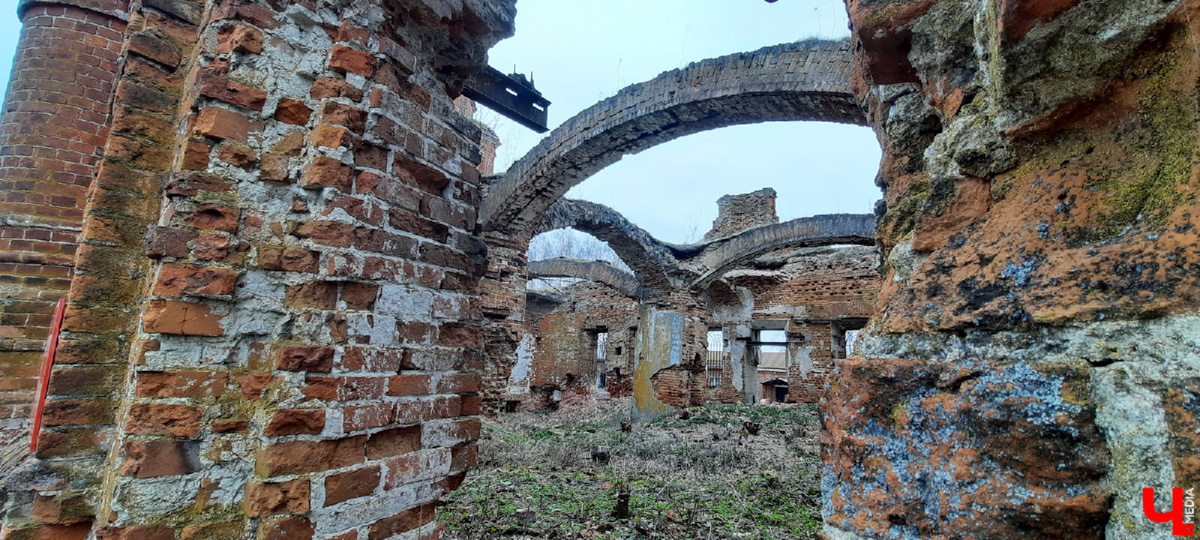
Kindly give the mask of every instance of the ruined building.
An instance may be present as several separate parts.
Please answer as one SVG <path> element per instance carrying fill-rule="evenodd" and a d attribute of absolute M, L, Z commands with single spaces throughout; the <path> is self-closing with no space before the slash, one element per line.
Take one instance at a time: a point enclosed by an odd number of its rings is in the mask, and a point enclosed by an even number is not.
<path fill-rule="evenodd" d="M 813 244 L 800 220 L 768 229 L 782 242 L 759 242 L 762 227 L 777 225 L 774 190 L 721 197 L 714 229 L 704 235 L 706 244 L 720 238 L 736 244 L 738 235 L 748 234 L 747 251 L 728 264 L 715 265 L 722 273 L 712 273 L 710 287 L 691 291 L 693 303 L 700 307 L 707 330 L 703 359 L 678 357 L 650 374 L 649 393 L 665 404 L 678 407 L 711 403 L 753 403 L 759 400 L 817 403 L 836 358 L 846 358 L 846 334 L 862 328 L 871 314 L 880 286 L 877 252 L 873 246 L 777 247 L 784 243 Z M 642 354 L 638 319 L 640 303 L 654 301 L 642 296 L 639 276 L 603 262 L 556 258 L 529 262 L 526 273 L 529 278 L 568 278 L 585 280 L 568 286 L 527 290 L 525 324 L 506 394 L 495 399 L 505 403 L 505 410 L 554 406 L 570 397 L 606 398 L 631 394 L 630 368 Z M 620 247 L 627 264 L 641 268 L 648 264 L 639 255 L 648 251 L 702 252 L 712 246 L 670 246 L 635 228 L 610 208 L 577 202 L 558 205 L 551 213 L 552 217 L 585 208 L 622 227 L 585 226 L 577 219 L 558 219 L 558 225 L 584 228 L 620 243 L 627 235 L 647 244 L 641 251 Z M 779 346 L 762 345 L 764 333 L 776 332 Z"/>
<path fill-rule="evenodd" d="M 778 312 L 771 298 L 811 294 L 813 310 L 786 313 L 785 334 L 785 349 L 838 338 L 834 320 L 864 324 L 851 358 L 809 358 L 812 366 L 832 369 L 822 400 L 823 520 L 829 538 L 1167 538 L 1169 529 L 1142 514 L 1141 488 L 1155 487 L 1165 509 L 1171 487 L 1200 487 L 1199 249 L 1200 1 L 847 0 L 853 36 L 845 42 L 804 41 L 706 60 L 627 88 L 566 121 L 504 173 L 487 179 L 479 170 L 486 134 L 452 104 L 496 42 L 515 31 L 512 0 L 18 0 L 23 31 L 0 126 L 0 407 L 2 538 L 143 538 L 433 539 L 441 536 L 433 507 L 474 465 L 481 411 L 503 409 L 531 312 L 556 316 L 526 304 L 527 244 L 536 232 L 571 226 L 608 242 L 637 276 L 636 355 L 623 360 L 638 413 L 648 415 L 708 399 L 708 333 L 715 323 L 740 340 L 748 337 L 735 317 Z M 698 131 L 761 121 L 830 121 L 872 127 L 885 153 L 877 181 L 886 193 L 874 216 L 822 216 L 764 225 L 690 246 L 663 245 L 604 208 L 562 198 L 567 190 L 622 156 Z M 804 289 L 812 272 L 855 257 L 828 245 L 877 245 L 881 262 L 875 297 Z M 32 420 L 43 346 L 58 338 L 39 424 Z M 870 276 L 854 263 L 835 281 L 870 290 Z M 60 332 L 51 332 L 59 298 L 66 299 Z M 26 447 L 31 427 L 40 427 L 35 452 Z M 719 368 L 735 390 L 734 363 Z M 741 391 L 760 382 L 743 369 Z M 762 279 L 765 268 L 796 279 Z"/>

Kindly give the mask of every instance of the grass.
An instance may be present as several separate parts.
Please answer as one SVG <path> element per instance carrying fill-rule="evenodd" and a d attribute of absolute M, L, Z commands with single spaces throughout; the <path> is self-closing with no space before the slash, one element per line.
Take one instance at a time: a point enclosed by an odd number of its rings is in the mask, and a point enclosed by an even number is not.
<path fill-rule="evenodd" d="M 448 540 L 508 538 L 696 538 L 815 539 L 820 526 L 819 462 L 815 408 L 803 405 L 769 406 L 722 405 L 695 409 L 633 426 L 632 432 L 621 432 L 620 421 L 628 414 L 627 400 L 552 413 L 525 413 L 503 416 L 500 422 L 487 422 L 480 445 L 480 465 L 439 511 L 439 519 L 448 525 Z M 619 493 L 629 493 L 631 518 L 618 520 L 611 515 Z M 605 449 L 611 457 L 607 463 L 592 460 L 593 449 Z M 758 435 L 750 435 L 742 427 L 747 420 L 762 425 Z"/>

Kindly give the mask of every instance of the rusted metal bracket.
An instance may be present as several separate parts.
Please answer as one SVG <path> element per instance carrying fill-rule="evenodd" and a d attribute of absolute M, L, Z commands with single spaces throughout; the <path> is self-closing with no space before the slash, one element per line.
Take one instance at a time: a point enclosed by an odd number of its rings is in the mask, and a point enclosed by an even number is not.
<path fill-rule="evenodd" d="M 512 120 L 539 133 L 547 133 L 547 114 L 550 103 L 534 87 L 533 82 L 520 74 L 506 75 L 488 65 L 467 81 L 463 93 L 467 97 L 486 106 Z"/>

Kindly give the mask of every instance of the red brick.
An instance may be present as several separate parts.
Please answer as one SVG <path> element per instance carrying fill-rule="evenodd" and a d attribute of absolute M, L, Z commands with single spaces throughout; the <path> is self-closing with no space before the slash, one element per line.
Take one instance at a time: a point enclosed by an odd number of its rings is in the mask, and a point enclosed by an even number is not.
<path fill-rule="evenodd" d="M 218 44 L 217 53 L 222 54 L 233 52 L 256 54 L 262 53 L 263 48 L 263 36 L 260 30 L 251 26 L 240 24 L 222 28 L 218 35 Z"/>
<path fill-rule="evenodd" d="M 382 519 L 371 525 L 369 531 L 368 540 L 383 540 L 418 528 L 436 520 L 436 503 L 430 503 L 423 506 L 407 510 L 393 516 Z"/>
<path fill-rule="evenodd" d="M 224 330 L 221 325 L 221 316 L 213 314 L 208 304 L 160 300 L 154 300 L 149 305 L 142 316 L 143 327 L 146 332 L 183 335 L 212 336 L 219 336 L 224 335 Z"/>
<path fill-rule="evenodd" d="M 348 500 L 369 495 L 374 492 L 380 483 L 381 475 L 381 469 L 377 464 L 363 468 L 331 475 L 325 479 L 325 487 L 326 497 L 324 506 L 328 507 Z"/>
<path fill-rule="evenodd" d="M 223 372 L 197 371 L 142 371 L 137 374 L 137 388 L 136 392 L 139 397 L 176 398 L 216 397 L 224 394 L 228 381 L 228 374 Z"/>
<path fill-rule="evenodd" d="M 365 459 L 365 450 L 366 436 L 356 436 L 336 440 L 283 442 L 270 445 L 260 452 L 257 467 L 260 473 L 271 476 L 296 474 L 340 468 L 363 463 Z"/>
<path fill-rule="evenodd" d="M 343 429 L 347 432 L 384 426 L 393 422 L 396 414 L 392 403 L 376 403 L 365 405 L 345 407 L 343 411 Z"/>
<path fill-rule="evenodd" d="M 363 91 L 344 80 L 330 77 L 321 77 L 315 81 L 310 90 L 310 98 L 317 99 L 343 97 L 355 102 L 363 100 Z"/>
<path fill-rule="evenodd" d="M 261 132 L 264 128 L 263 123 L 253 121 L 242 114 L 218 107 L 209 107 L 200 111 L 195 121 L 194 130 L 198 134 L 222 140 L 232 140 L 245 143 L 248 139 L 250 134 Z"/>
<path fill-rule="evenodd" d="M 162 297 L 177 297 L 185 295 L 196 296 L 223 296 L 232 295 L 235 289 L 238 274 L 236 270 L 228 268 L 202 267 L 167 263 L 162 265 L 157 283 L 154 290 L 154 295 Z"/>
<path fill-rule="evenodd" d="M 346 282 L 342 288 L 341 297 L 347 309 L 372 311 L 374 309 L 374 305 L 380 289 L 378 285 L 368 283 L 352 282 Z"/>
<path fill-rule="evenodd" d="M 315 533 L 315 526 L 310 520 L 300 517 L 280 517 L 261 521 L 259 528 L 258 540 L 312 540 Z"/>
<path fill-rule="evenodd" d="M 478 463 L 478 447 L 474 444 L 451 449 L 451 470 L 456 471 L 466 470 L 476 467 Z"/>
<path fill-rule="evenodd" d="M 200 260 L 217 261 L 224 260 L 229 256 L 232 242 L 230 236 L 225 234 L 219 233 L 206 232 L 199 235 L 195 242 L 192 254 L 195 258 Z"/>
<path fill-rule="evenodd" d="M 287 286 L 284 303 L 287 307 L 306 308 L 312 308 L 324 310 L 331 310 L 336 309 L 338 284 L 334 282 L 318 281 L 313 281 L 300 284 Z"/>
<path fill-rule="evenodd" d="M 258 266 L 267 270 L 278 270 L 294 272 L 316 273 L 319 267 L 320 254 L 315 251 L 293 246 L 264 245 L 258 248 Z"/>
<path fill-rule="evenodd" d="M 298 371 L 331 372 L 333 363 L 334 351 L 331 347 L 313 346 L 284 346 L 279 349 L 276 363 L 277 369 L 289 371 Z"/>
<path fill-rule="evenodd" d="M 220 148 L 217 154 L 218 159 L 248 172 L 254 169 L 258 161 L 258 153 L 247 146 L 235 143 L 224 143 Z"/>
<path fill-rule="evenodd" d="M 274 153 L 268 153 L 261 156 L 261 163 L 259 179 L 267 182 L 286 183 L 290 181 L 290 159 L 288 156 Z"/>
<path fill-rule="evenodd" d="M 196 468 L 193 457 L 190 458 L 186 443 L 176 440 L 125 440 L 123 447 L 121 468 L 118 474 L 140 478 L 183 475 L 194 472 Z"/>
<path fill-rule="evenodd" d="M 478 392 L 481 386 L 481 379 L 478 374 L 470 373 L 456 373 L 442 376 L 438 379 L 436 393 L 451 394 Z"/>
<path fill-rule="evenodd" d="M 248 421 L 235 419 L 216 420 L 213 425 L 213 433 L 246 433 L 248 429 Z"/>
<path fill-rule="evenodd" d="M 242 394 L 245 399 L 252 400 L 260 399 L 265 389 L 272 381 L 273 377 L 271 373 L 261 372 L 257 372 L 248 374 L 238 377 L 238 384 Z"/>
<path fill-rule="evenodd" d="M 251 517 L 261 517 L 278 514 L 307 514 L 310 509 L 310 484 L 308 479 L 304 478 L 286 482 L 272 483 L 247 483 L 244 502 L 247 515 Z"/>
<path fill-rule="evenodd" d="M 365 130 L 367 115 L 365 111 L 336 102 L 330 102 L 325 104 L 322 115 L 322 123 L 327 124 L 341 125 L 353 132 L 361 135 Z"/>
<path fill-rule="evenodd" d="M 261 111 L 266 103 L 267 93 L 262 90 L 228 78 L 221 72 L 228 70 L 213 69 L 209 68 L 201 76 L 201 94 L 210 98 L 255 111 Z M 235 138 L 233 137 L 216 137 L 220 138 Z"/>
<path fill-rule="evenodd" d="M 171 257 L 178 258 L 187 258 L 190 252 L 189 242 L 196 239 L 198 235 L 195 231 L 183 229 L 164 227 L 156 227 L 151 229 L 146 241 L 146 255 L 151 258 Z"/>
<path fill-rule="evenodd" d="M 314 111 L 302 102 L 294 99 L 286 98 L 280 101 L 275 112 L 275 119 L 283 123 L 301 126 L 307 125 Z"/>
<path fill-rule="evenodd" d="M 228 193 L 231 187 L 227 181 L 218 175 L 195 172 L 186 172 L 171 175 L 165 186 L 165 194 L 189 197 L 196 197 L 200 192 L 223 193 Z"/>
<path fill-rule="evenodd" d="M 353 174 L 353 169 L 337 160 L 324 156 L 318 156 L 306 167 L 300 182 L 301 187 L 310 188 L 319 188 L 326 187 L 338 189 L 344 192 L 350 192 L 352 188 Z"/>
<path fill-rule="evenodd" d="M 265 435 L 270 436 L 280 436 L 305 434 L 316 435 L 321 433 L 325 425 L 325 411 L 318 409 L 283 409 L 275 412 L 265 429 Z"/>
<path fill-rule="evenodd" d="M 353 227 L 347 223 L 332 221 L 309 221 L 296 224 L 292 231 L 293 235 L 303 238 L 310 238 L 318 244 L 335 247 L 350 247 L 353 236 Z"/>
<path fill-rule="evenodd" d="M 342 127 L 326 125 L 319 125 L 312 131 L 311 139 L 314 145 L 330 148 L 350 148 L 354 145 L 354 140 L 347 129 Z"/>
<path fill-rule="evenodd" d="M 372 460 L 381 459 L 404 454 L 421 449 L 421 438 L 422 430 L 421 426 L 411 426 L 390 429 L 371 434 L 366 444 L 366 453 L 368 458 Z"/>
<path fill-rule="evenodd" d="M 329 65 L 332 69 L 354 73 L 367 77 L 371 77 L 374 73 L 376 67 L 377 61 L 374 55 L 366 52 L 358 51 L 342 45 L 335 45 L 332 50 Z"/>
<path fill-rule="evenodd" d="M 426 395 L 430 394 L 431 388 L 431 376 L 426 374 L 399 374 L 390 378 L 389 385 L 388 394 L 394 396 Z"/>
<path fill-rule="evenodd" d="M 186 224 L 197 228 L 237 232 L 241 213 L 240 209 L 228 207 L 223 205 L 208 203 L 204 203 L 197 206 L 195 210 L 187 215 L 182 221 Z"/>
<path fill-rule="evenodd" d="M 194 406 L 153 403 L 139 403 L 131 406 L 125 422 L 125 429 L 127 433 L 142 435 L 155 435 L 177 437 L 194 438 L 199 434 L 203 408 Z"/>

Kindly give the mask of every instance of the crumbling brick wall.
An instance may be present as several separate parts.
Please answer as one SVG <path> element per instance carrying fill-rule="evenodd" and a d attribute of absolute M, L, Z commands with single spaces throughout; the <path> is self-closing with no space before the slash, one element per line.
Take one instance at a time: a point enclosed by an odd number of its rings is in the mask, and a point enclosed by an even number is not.
<path fill-rule="evenodd" d="M 610 286 L 588 281 L 579 281 L 561 289 L 559 302 L 547 313 L 527 312 L 525 332 L 531 344 L 529 370 L 523 385 L 528 389 L 526 394 L 509 394 L 505 399 L 522 401 L 524 410 L 544 407 L 547 393 L 558 389 L 563 395 L 563 405 L 569 405 L 577 400 L 594 398 L 599 392 L 608 397 L 626 397 L 631 391 L 630 379 L 635 342 L 639 303 Z M 608 334 L 605 352 L 606 384 L 604 391 L 600 392 L 597 386 L 595 335 L 601 328 Z"/>
<path fill-rule="evenodd" d="M 722 196 L 717 202 L 718 206 L 718 217 L 714 220 L 712 229 L 705 234 L 704 239 L 709 240 L 725 237 L 744 231 L 751 228 L 779 222 L 776 210 L 776 200 L 777 194 L 773 188 L 765 188 L 754 192 L 742 194 Z"/>
<path fill-rule="evenodd" d="M 827 379 L 834 369 L 834 360 L 845 357 L 843 335 L 846 330 L 861 328 L 872 314 L 882 283 L 878 268 L 878 252 L 870 246 L 842 246 L 830 248 L 787 249 L 767 254 L 738 269 L 729 272 L 724 278 L 731 286 L 748 290 L 750 304 L 733 320 L 723 319 L 722 324 L 727 340 L 746 342 L 752 338 L 751 328 L 771 327 L 784 329 L 791 344 L 788 350 L 788 370 L 785 376 L 789 383 L 788 402 L 817 403 L 824 392 Z M 740 301 L 733 295 L 724 295 L 726 303 Z M 775 376 L 763 373 L 758 378 L 760 383 Z M 742 345 L 736 349 L 747 355 L 747 346 Z M 721 385 L 732 384 L 732 378 L 728 378 Z"/>
<path fill-rule="evenodd" d="M 480 67 L 487 47 L 511 31 L 511 3 L 359 2 L 350 10 L 323 3 L 166 0 L 118 10 L 129 22 L 120 39 L 123 63 L 114 90 L 112 130 L 88 193 L 74 277 L 38 455 L 4 476 L 6 537 L 220 537 L 297 538 L 351 536 L 431 538 L 439 536 L 432 505 L 473 463 L 480 407 L 478 370 L 483 366 L 478 277 L 484 274 L 484 243 L 473 234 L 479 197 L 479 128 L 453 110 L 462 75 Z M 74 43 L 51 29 L 47 48 Z M 25 107 L 26 96 L 16 92 L 6 110 Z M 23 185 L 4 183 L 5 202 Z M 79 1 L 87 10 L 115 4 Z M 100 24 L 108 19 L 87 13 L 82 18 Z"/>

